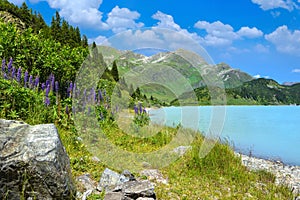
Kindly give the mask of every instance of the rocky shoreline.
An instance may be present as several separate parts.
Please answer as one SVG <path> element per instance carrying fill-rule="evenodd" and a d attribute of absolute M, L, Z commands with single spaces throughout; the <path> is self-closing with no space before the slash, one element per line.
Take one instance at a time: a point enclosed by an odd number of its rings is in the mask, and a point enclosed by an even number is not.
<path fill-rule="evenodd" d="M 285 164 L 280 161 L 274 161 L 253 157 L 252 157 L 238 153 L 235 154 L 240 157 L 241 157 L 243 165 L 247 167 L 249 169 L 254 171 L 261 170 L 265 170 L 275 175 L 276 177 L 275 183 L 278 184 L 282 184 L 286 185 L 291 188 L 294 194 L 298 195 L 299 196 L 295 199 L 300 199 L 300 166 L 296 166 L 288 165 Z"/>

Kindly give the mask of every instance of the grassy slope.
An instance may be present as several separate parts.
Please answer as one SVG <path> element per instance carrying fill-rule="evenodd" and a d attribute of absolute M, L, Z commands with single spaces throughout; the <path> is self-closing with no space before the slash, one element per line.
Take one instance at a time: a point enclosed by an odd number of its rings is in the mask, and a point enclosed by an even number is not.
<path fill-rule="evenodd" d="M 185 135 L 189 134 L 198 135 L 192 144 L 193 148 L 186 155 L 162 169 L 163 175 L 169 178 L 169 185 L 164 185 L 158 184 L 156 188 L 158 199 L 230 199 L 292 199 L 292 194 L 288 188 L 275 186 L 274 181 L 274 176 L 265 172 L 250 172 L 241 164 L 241 160 L 235 156 L 229 145 L 218 143 L 208 155 L 201 160 L 198 156 L 198 151 L 203 140 L 201 135 L 190 130 L 185 129 Z M 52 117 L 54 108 L 46 108 L 41 105 L 38 110 L 34 109 L 28 111 L 26 118 L 18 116 L 5 115 L 1 112 L 0 117 L 3 118 L 23 120 L 31 124 L 44 123 L 54 120 L 58 129 L 63 143 L 70 157 L 72 171 L 74 177 L 89 172 L 95 181 L 99 181 L 102 172 L 105 167 L 109 167 L 103 163 L 92 160 L 93 155 L 88 152 L 87 146 L 79 140 L 80 133 L 75 130 L 72 120 L 72 116 L 68 117 L 65 113 L 60 113 L 58 118 Z M 139 152 L 149 152 L 157 150 L 169 143 L 177 133 L 177 128 L 164 127 L 155 135 L 151 137 L 145 138 L 134 137 L 124 133 L 116 125 L 109 123 L 104 123 L 102 128 L 111 142 L 128 151 Z M 10 82 L 0 79 L 0 90 L 1 107 L 7 106 L 13 99 L 16 113 L 20 105 L 24 109 L 26 103 L 32 105 L 43 104 L 42 95 L 35 94 L 34 91 L 12 85 Z M 101 199 L 102 195 L 93 195 L 88 199 Z M 30 101 L 23 100 L 32 97 Z M 22 102 L 22 105 L 18 104 Z"/>

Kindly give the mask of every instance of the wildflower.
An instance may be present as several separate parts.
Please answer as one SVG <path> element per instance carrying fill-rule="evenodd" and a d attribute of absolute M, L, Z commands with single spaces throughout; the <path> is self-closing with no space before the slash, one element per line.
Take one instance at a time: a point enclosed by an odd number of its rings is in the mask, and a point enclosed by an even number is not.
<path fill-rule="evenodd" d="M 26 87 L 26 84 L 28 80 L 28 71 L 26 70 L 24 74 L 24 87 Z"/>
<path fill-rule="evenodd" d="M 20 82 L 22 74 L 22 70 L 20 66 L 17 72 L 17 81 Z"/>
<path fill-rule="evenodd" d="M 41 86 L 42 91 L 44 91 L 45 87 L 46 87 L 45 83 L 42 83 Z"/>
<path fill-rule="evenodd" d="M 139 104 L 139 113 L 142 114 L 143 108 L 142 109 L 142 104 L 139 102 L 138 106 Z"/>
<path fill-rule="evenodd" d="M 134 110 L 135 114 L 139 114 L 138 109 L 138 108 L 135 104 L 134 106 Z"/>
<path fill-rule="evenodd" d="M 98 93 L 99 103 L 102 99 L 103 101 L 103 98 L 101 90 L 98 90 Z"/>
<path fill-rule="evenodd" d="M 30 75 L 29 80 L 29 85 L 30 89 L 33 84 L 33 77 L 34 76 Z"/>
<path fill-rule="evenodd" d="M 35 80 L 34 85 L 36 87 L 38 87 L 39 83 L 39 77 L 37 76 Z"/>
<path fill-rule="evenodd" d="M 46 80 L 46 84 L 44 84 L 48 87 L 49 84 L 50 86 L 50 81 L 48 80 Z"/>
<path fill-rule="evenodd" d="M 55 81 L 55 92 L 58 92 L 59 90 L 59 85 L 58 81 Z"/>
<path fill-rule="evenodd" d="M 8 64 L 8 74 L 9 74 L 12 67 L 13 59 L 11 57 L 10 60 Z"/>
<path fill-rule="evenodd" d="M 48 85 L 47 87 L 46 85 L 46 89 L 45 96 L 48 97 L 49 95 L 50 89 L 51 89 L 50 85 Z"/>
<path fill-rule="evenodd" d="M 72 96 L 73 84 L 71 80 L 68 90 L 69 96 L 70 98 Z"/>
<path fill-rule="evenodd" d="M 46 96 L 44 103 L 47 107 L 48 106 L 50 105 L 50 101 L 49 97 Z"/>
<path fill-rule="evenodd" d="M 6 62 L 4 58 L 2 61 L 2 71 L 4 74 L 5 70 L 5 66 Z"/>
<path fill-rule="evenodd" d="M 54 90 L 55 84 L 55 79 L 54 74 L 51 74 L 51 78 L 50 76 L 51 82 L 51 89 Z"/>
<path fill-rule="evenodd" d="M 15 77 L 15 73 L 16 71 L 15 67 L 12 67 L 12 72 L 11 77 L 14 78 Z"/>
<path fill-rule="evenodd" d="M 4 73 L 4 79 L 6 79 L 7 81 L 8 78 L 6 73 Z"/>

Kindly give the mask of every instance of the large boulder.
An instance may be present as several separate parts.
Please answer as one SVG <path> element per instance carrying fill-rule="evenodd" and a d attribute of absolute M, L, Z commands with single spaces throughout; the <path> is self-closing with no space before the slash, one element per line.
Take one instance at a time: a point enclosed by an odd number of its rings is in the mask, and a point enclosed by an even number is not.
<path fill-rule="evenodd" d="M 56 128 L 53 124 L 49 124 L 32 126 L 22 122 L 0 119 L 0 199 L 74 199 L 76 192 L 75 186 L 71 175 L 70 162 L 59 136 Z"/>

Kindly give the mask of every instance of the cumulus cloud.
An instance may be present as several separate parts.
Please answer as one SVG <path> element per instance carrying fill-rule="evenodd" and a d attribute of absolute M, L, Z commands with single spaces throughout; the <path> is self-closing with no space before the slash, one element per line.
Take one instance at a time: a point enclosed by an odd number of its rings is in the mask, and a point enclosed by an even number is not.
<path fill-rule="evenodd" d="M 152 18 L 157 20 L 159 21 L 156 26 L 159 28 L 165 28 L 174 30 L 178 31 L 181 30 L 180 26 L 174 22 L 174 20 L 172 16 L 161 12 L 162 11 L 156 11 L 158 12 L 153 15 L 152 14 Z"/>
<path fill-rule="evenodd" d="M 210 23 L 206 21 L 199 21 L 193 26 L 196 28 L 203 30 L 205 30 L 207 34 L 204 39 L 207 46 L 222 46 L 231 45 L 234 40 L 240 39 L 243 37 L 252 38 L 261 37 L 263 34 L 263 32 L 259 30 L 255 27 L 251 28 L 247 27 L 242 27 L 239 31 L 235 32 L 233 27 L 231 25 L 222 23 L 223 22 L 218 21 L 211 23 Z"/>
<path fill-rule="evenodd" d="M 265 39 L 274 44 L 279 52 L 287 53 L 297 55 L 299 56 L 300 54 L 300 30 L 297 30 L 293 31 L 289 30 L 287 26 L 285 25 L 278 27 L 275 31 L 269 34 L 265 35 Z"/>
<path fill-rule="evenodd" d="M 208 33 L 207 34 L 204 39 L 205 39 L 205 41 L 206 45 L 211 46 L 220 46 L 229 45 L 233 42 L 232 41 L 239 38 L 238 34 L 235 33 L 233 27 L 227 24 L 223 24 L 222 22 L 218 21 L 211 23 L 204 21 L 199 21 L 193 26 L 196 28 L 204 30 Z"/>
<path fill-rule="evenodd" d="M 107 23 L 110 29 L 115 33 L 121 32 L 126 30 L 129 29 L 133 29 L 140 28 L 144 26 L 144 24 L 140 22 L 138 23 L 134 22 L 140 17 L 140 14 L 136 11 L 131 11 L 127 8 L 119 8 L 119 6 L 117 6 L 112 9 L 112 10 L 108 15 Z"/>
<path fill-rule="evenodd" d="M 242 37 L 255 38 L 263 36 L 263 32 L 262 31 L 257 29 L 256 27 L 252 28 L 246 27 L 242 27 L 237 33 L 238 35 Z"/>
<path fill-rule="evenodd" d="M 295 73 L 300 73 L 300 69 L 293 69 L 292 72 Z"/>
<path fill-rule="evenodd" d="M 102 0 L 28 0 L 32 3 L 37 3 L 43 1 L 49 2 L 48 3 L 51 8 L 59 10 L 60 15 L 69 22 L 74 25 L 82 27 L 94 28 L 95 29 L 107 30 L 109 27 L 107 24 L 102 21 L 102 15 L 103 13 L 98 10 L 101 4 L 102 4 Z M 21 5 L 24 1 L 25 0 L 8 0 L 12 3 L 13 3 L 17 5 Z"/>
<path fill-rule="evenodd" d="M 286 9 L 290 11 L 294 10 L 295 8 L 299 8 L 297 4 L 292 0 L 252 0 L 252 2 L 259 5 L 261 9 L 265 10 L 269 10 L 273 9 L 280 8 Z M 298 1 L 299 3 L 299 0 Z"/>

